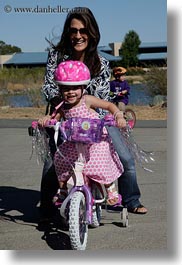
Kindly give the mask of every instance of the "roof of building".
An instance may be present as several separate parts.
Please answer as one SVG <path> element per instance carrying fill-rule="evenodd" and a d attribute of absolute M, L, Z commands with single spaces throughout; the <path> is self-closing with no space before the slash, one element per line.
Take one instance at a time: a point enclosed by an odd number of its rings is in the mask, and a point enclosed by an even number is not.
<path fill-rule="evenodd" d="M 15 53 L 12 58 L 5 63 L 6 64 L 22 65 L 29 64 L 27 65 L 36 64 L 46 64 L 47 60 L 48 52 L 44 51 L 46 52 L 27 52 Z"/>
<path fill-rule="evenodd" d="M 98 51 L 100 55 L 107 59 L 109 61 L 117 61 L 121 60 L 121 57 L 119 56 L 114 56 L 105 52 L 104 52 L 100 50 Z"/>
<path fill-rule="evenodd" d="M 109 45 L 105 46 L 107 45 L 103 46 L 99 46 L 98 49 L 100 51 L 106 51 L 109 52 L 107 51 L 112 52 L 112 49 Z"/>
<path fill-rule="evenodd" d="M 29 65 L 42 64 L 46 64 L 47 60 L 48 52 L 46 51 L 44 52 L 28 52 L 16 53 L 12 56 L 13 57 L 4 63 L 4 64 L 11 65 L 24 65 L 28 64 Z M 114 56 L 103 51 L 98 49 L 99 54 L 105 58 L 110 61 L 114 61 L 121 60 L 121 58 L 116 56 Z"/>
<path fill-rule="evenodd" d="M 162 47 L 167 47 L 167 42 L 142 42 L 139 47 L 142 48 L 147 48 Z"/>
<path fill-rule="evenodd" d="M 163 60 L 167 59 L 167 53 L 165 52 L 163 53 L 143 53 L 138 55 L 138 59 L 141 60 Z"/>

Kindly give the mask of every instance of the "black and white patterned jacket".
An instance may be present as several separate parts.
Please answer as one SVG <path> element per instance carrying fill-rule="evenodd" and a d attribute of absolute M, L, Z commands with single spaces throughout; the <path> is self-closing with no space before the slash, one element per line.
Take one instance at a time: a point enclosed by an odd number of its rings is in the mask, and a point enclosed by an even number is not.
<path fill-rule="evenodd" d="M 92 78 L 86 89 L 88 94 L 89 94 L 108 101 L 110 100 L 109 91 L 110 93 L 110 72 L 109 61 L 107 60 L 103 57 L 99 55 L 101 62 L 101 68 L 100 75 L 96 77 Z M 44 84 L 42 87 L 42 91 L 45 96 L 47 101 L 51 102 L 52 99 L 56 97 L 60 97 L 60 95 L 59 90 L 57 85 L 54 81 L 54 73 L 58 63 L 58 53 L 59 52 L 54 49 L 50 49 L 49 54 L 48 52 L 48 57 L 45 76 Z M 98 111 L 101 117 L 105 114 L 105 111 L 104 111 L 100 109 Z M 64 60 L 68 60 L 68 56 L 64 56 Z"/>

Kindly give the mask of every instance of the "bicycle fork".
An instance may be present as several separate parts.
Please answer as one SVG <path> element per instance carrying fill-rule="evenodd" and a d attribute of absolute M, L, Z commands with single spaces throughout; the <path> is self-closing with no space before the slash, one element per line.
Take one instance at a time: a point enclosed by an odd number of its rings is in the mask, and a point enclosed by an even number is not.
<path fill-rule="evenodd" d="M 76 182 L 74 186 L 71 189 L 67 197 L 63 202 L 60 208 L 60 213 L 63 218 L 67 219 L 67 214 L 68 214 L 66 210 L 68 208 L 67 206 L 72 197 L 75 192 L 81 192 L 83 193 L 85 197 L 86 213 L 86 220 L 88 224 L 91 224 L 92 222 L 92 215 L 93 199 L 92 194 L 89 188 L 85 183 L 84 185 L 84 178 L 82 172 L 84 164 L 84 163 L 78 161 L 76 162 L 75 163 L 75 167 L 74 169 L 75 177 L 74 181 Z"/>
<path fill-rule="evenodd" d="M 81 186 L 74 186 L 70 191 L 69 195 L 67 197 L 63 202 L 60 208 L 60 213 L 63 218 L 67 219 L 67 210 L 66 212 L 67 206 L 68 204 L 71 199 L 73 194 L 76 192 L 81 192 L 83 193 L 85 197 L 86 213 L 86 219 L 88 224 L 91 224 L 92 222 L 92 214 L 93 200 L 92 195 L 90 191 L 90 190 L 87 185 L 83 185 Z"/>

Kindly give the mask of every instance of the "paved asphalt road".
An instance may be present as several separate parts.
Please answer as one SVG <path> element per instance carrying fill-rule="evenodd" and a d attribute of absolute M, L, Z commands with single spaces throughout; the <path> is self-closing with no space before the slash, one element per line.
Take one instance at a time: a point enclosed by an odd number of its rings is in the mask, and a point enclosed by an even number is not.
<path fill-rule="evenodd" d="M 37 164 L 35 154 L 30 161 L 31 149 L 31 138 L 27 133 L 27 125 L 30 125 L 29 121 L 12 121 L 0 120 L 0 184 L 0 250 L 65 250 L 70 248 L 68 231 L 61 226 L 53 227 L 49 232 L 37 230 L 38 214 L 38 210 L 40 191 L 39 193 L 42 165 Z M 126 228 L 121 227 L 120 218 L 120 214 L 116 213 L 111 214 L 103 210 L 103 214 L 102 225 L 98 228 L 89 230 L 87 249 L 90 250 L 139 250 L 148 250 L 167 251 L 167 183 L 166 168 L 167 162 L 166 155 L 166 123 L 162 122 L 156 122 L 147 123 L 138 121 L 139 126 L 134 129 L 134 135 L 136 142 L 145 150 L 155 152 L 155 162 L 148 165 L 155 171 L 152 173 L 148 173 L 138 166 L 137 167 L 138 182 L 142 193 L 142 202 L 148 209 L 148 214 L 142 216 L 140 215 L 129 214 L 129 226 Z"/>

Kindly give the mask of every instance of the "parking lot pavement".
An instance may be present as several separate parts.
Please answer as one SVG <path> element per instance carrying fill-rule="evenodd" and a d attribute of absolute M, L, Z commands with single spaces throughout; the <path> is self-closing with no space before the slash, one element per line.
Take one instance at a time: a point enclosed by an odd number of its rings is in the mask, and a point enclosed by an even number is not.
<path fill-rule="evenodd" d="M 27 128 L 23 127 L 13 128 L 3 128 L 0 125 L 0 162 L 0 230 L 0 249 L 5 250 L 61 250 L 70 249 L 69 238 L 69 234 L 63 226 L 53 227 L 48 231 L 38 231 L 37 225 L 39 214 L 38 210 L 40 194 L 40 185 L 42 166 L 37 164 L 35 153 L 30 161 L 31 149 L 31 137 L 28 137 Z M 166 158 L 166 127 L 158 128 L 138 128 L 134 129 L 134 136 L 138 144 L 145 150 L 154 152 L 155 156 L 155 162 L 149 165 L 154 172 L 150 173 L 137 166 L 138 184 L 139 184 L 142 196 L 141 201 L 148 209 L 147 215 L 139 215 L 129 214 L 129 226 L 126 228 L 121 227 L 121 223 L 120 214 L 116 213 L 111 214 L 104 210 L 100 227 L 95 229 L 89 229 L 87 249 L 94 250 L 167 250 L 167 186 L 166 167 L 167 163 Z"/>

